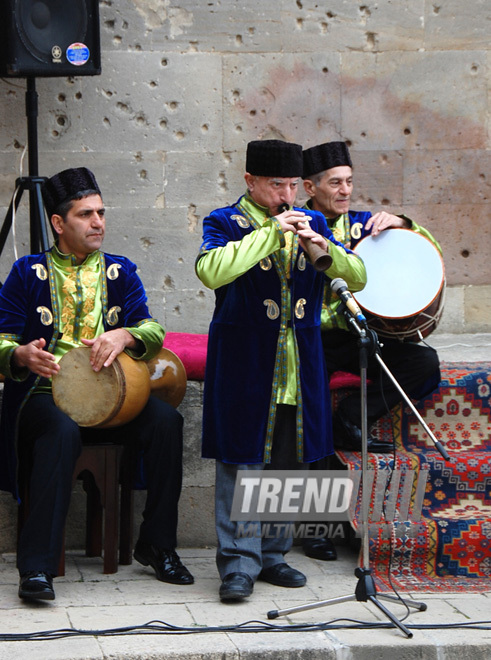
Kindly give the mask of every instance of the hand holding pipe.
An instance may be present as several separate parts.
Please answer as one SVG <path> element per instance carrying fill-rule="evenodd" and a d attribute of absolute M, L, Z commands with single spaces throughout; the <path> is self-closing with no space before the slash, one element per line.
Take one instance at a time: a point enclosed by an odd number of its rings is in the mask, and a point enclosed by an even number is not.
<path fill-rule="evenodd" d="M 315 243 L 314 243 L 308 238 L 302 237 L 302 241 L 304 245 L 310 261 L 312 265 L 317 271 L 322 272 L 328 269 L 332 263 L 332 258 L 328 252 Z M 278 214 L 290 209 L 289 205 L 285 203 L 278 207 Z"/>

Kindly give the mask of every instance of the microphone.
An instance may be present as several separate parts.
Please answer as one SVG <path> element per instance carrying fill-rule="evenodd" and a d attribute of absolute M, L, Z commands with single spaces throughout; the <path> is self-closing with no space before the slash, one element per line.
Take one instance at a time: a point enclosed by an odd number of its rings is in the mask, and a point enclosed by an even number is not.
<path fill-rule="evenodd" d="M 341 278 L 336 278 L 331 281 L 331 290 L 338 296 L 355 319 L 361 323 L 366 324 L 366 319 L 356 301 L 348 289 L 346 282 Z"/>
<path fill-rule="evenodd" d="M 309 239 L 307 238 L 302 238 L 305 246 L 305 250 L 313 267 L 320 272 L 327 270 L 332 265 L 332 259 L 331 255 Z M 277 213 L 280 214 L 291 208 L 286 202 L 277 207 L 278 209 Z M 307 218 L 306 222 L 308 222 Z"/>

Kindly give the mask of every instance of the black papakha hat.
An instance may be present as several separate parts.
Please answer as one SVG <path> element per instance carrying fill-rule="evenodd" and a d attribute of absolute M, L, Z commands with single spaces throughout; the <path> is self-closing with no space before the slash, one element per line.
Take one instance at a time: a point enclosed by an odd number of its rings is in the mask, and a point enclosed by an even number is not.
<path fill-rule="evenodd" d="M 258 176 L 291 177 L 301 177 L 303 169 L 302 150 L 301 145 L 286 142 L 279 140 L 260 140 L 249 142 L 247 146 L 246 163 L 246 172 Z"/>
<path fill-rule="evenodd" d="M 42 193 L 48 216 L 51 217 L 62 203 L 69 201 L 75 198 L 78 193 L 86 191 L 93 191 L 97 194 L 101 194 L 100 190 L 94 175 L 91 171 L 84 167 L 67 169 L 53 176 L 44 183 L 42 189 Z"/>
<path fill-rule="evenodd" d="M 345 142 L 339 141 L 333 141 L 315 146 L 303 151 L 303 177 L 304 179 L 329 169 L 340 166 L 347 166 L 352 167 L 352 163 L 349 151 Z"/>

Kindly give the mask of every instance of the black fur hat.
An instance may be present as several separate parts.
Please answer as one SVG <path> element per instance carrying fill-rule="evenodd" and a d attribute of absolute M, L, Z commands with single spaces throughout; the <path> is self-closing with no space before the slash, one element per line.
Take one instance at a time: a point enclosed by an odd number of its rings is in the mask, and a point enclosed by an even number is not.
<path fill-rule="evenodd" d="M 102 194 L 93 173 L 85 167 L 67 169 L 53 176 L 45 182 L 42 188 L 42 193 L 46 209 L 49 217 L 53 215 L 61 204 L 75 198 L 78 193 L 90 190 L 97 194 Z"/>
<path fill-rule="evenodd" d="M 250 142 L 247 146 L 246 165 L 246 172 L 259 176 L 288 177 L 301 177 L 303 169 L 302 154 L 302 149 L 301 145 L 286 142 L 279 140 L 258 140 Z"/>
<path fill-rule="evenodd" d="M 343 166 L 353 167 L 349 151 L 345 142 L 337 141 L 333 141 L 315 146 L 303 151 L 303 177 L 304 179 L 334 167 Z"/>

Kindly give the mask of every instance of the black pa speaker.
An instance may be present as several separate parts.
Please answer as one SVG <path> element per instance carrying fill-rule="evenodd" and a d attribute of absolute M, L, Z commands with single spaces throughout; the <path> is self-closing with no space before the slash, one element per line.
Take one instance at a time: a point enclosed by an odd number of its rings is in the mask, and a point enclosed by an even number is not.
<path fill-rule="evenodd" d="M 99 0 L 0 0 L 0 76 L 9 77 L 46 77 L 96 75 L 101 73 L 100 37 L 99 24 Z"/>

